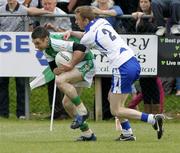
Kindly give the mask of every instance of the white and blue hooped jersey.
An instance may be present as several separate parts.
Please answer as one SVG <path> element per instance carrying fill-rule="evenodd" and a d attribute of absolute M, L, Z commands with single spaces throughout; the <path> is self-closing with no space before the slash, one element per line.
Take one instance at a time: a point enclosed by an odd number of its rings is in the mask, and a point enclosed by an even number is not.
<path fill-rule="evenodd" d="M 91 48 L 99 50 L 101 53 L 107 55 L 110 65 L 113 68 L 118 68 L 132 57 L 134 56 L 134 54 L 131 48 L 127 46 L 127 45 L 124 41 L 119 35 L 113 28 L 110 23 L 106 20 L 102 18 L 97 18 L 99 19 L 95 19 L 88 24 L 85 28 L 85 33 L 81 40 L 81 44 L 84 44 L 87 48 L 91 49 Z"/>

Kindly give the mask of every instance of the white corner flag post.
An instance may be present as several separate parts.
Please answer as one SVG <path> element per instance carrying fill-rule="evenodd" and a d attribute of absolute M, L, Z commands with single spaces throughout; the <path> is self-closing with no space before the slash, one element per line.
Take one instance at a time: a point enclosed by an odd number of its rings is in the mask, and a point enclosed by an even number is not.
<path fill-rule="evenodd" d="M 50 131 L 54 130 L 53 129 L 53 125 L 54 113 L 55 106 L 56 92 L 56 83 L 54 80 L 54 87 L 53 96 L 52 107 L 51 116 L 50 127 Z M 55 78 L 56 80 L 56 77 Z"/>
<path fill-rule="evenodd" d="M 30 86 L 32 91 L 33 89 L 43 85 L 49 82 L 55 78 L 56 78 L 56 77 L 52 71 L 51 70 L 49 66 L 45 68 L 35 79 L 30 82 Z M 55 105 L 56 91 L 56 84 L 54 81 L 54 85 L 53 98 L 52 105 L 51 120 L 50 126 L 50 130 L 51 132 L 53 128 L 53 124 L 54 110 Z"/>

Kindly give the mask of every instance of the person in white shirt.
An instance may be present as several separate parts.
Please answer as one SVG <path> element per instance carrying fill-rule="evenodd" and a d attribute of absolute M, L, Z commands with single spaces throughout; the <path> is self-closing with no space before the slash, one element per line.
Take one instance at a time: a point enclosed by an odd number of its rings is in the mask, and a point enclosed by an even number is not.
<path fill-rule="evenodd" d="M 63 32 L 67 30 L 71 29 L 71 25 L 70 18 L 66 17 L 42 17 L 44 18 L 40 18 L 40 25 L 43 26 L 43 24 L 45 28 L 49 30 L 47 31 L 59 32 Z M 47 11 L 53 12 L 54 15 L 66 15 L 66 13 L 57 7 L 56 8 L 57 0 L 42 0 L 42 5 L 44 10 L 49 10 Z"/>
<path fill-rule="evenodd" d="M 108 57 L 109 63 L 112 68 L 112 79 L 111 88 L 109 92 L 109 96 L 110 108 L 112 115 L 117 117 L 120 121 L 122 129 L 122 132 L 120 136 L 117 140 L 120 141 L 135 141 L 136 137 L 133 134 L 133 132 L 129 122 L 126 118 L 138 119 L 142 121 L 147 122 L 153 125 L 154 128 L 157 132 L 157 136 L 159 140 L 162 136 L 163 132 L 163 122 L 164 116 L 161 114 L 156 114 L 156 115 L 139 112 L 139 111 L 127 108 L 126 109 L 124 105 L 129 93 L 131 93 L 132 89 L 132 85 L 134 81 L 136 81 L 139 77 L 140 71 L 140 67 L 139 63 L 135 57 L 133 52 L 131 48 L 127 46 L 127 45 L 114 29 L 108 21 L 102 18 L 96 18 L 96 14 L 93 12 L 93 8 L 89 6 L 83 6 L 76 8 L 75 13 L 76 23 L 81 30 L 85 30 L 85 32 L 69 31 L 64 34 L 64 39 L 66 39 L 70 36 L 75 36 L 81 39 L 80 43 L 85 45 L 89 49 L 98 49 L 101 53 L 106 55 Z"/>
<path fill-rule="evenodd" d="M 6 0 L 0 0 L 0 6 L 2 6 L 6 4 Z"/>

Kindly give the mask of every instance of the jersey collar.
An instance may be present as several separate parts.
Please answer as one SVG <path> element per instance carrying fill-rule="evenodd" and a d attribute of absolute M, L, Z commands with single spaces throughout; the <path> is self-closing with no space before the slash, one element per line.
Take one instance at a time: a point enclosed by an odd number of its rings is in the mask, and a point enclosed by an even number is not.
<path fill-rule="evenodd" d="M 14 10 L 12 11 L 14 12 L 18 10 L 20 6 L 20 4 L 18 2 Z M 6 4 L 6 11 L 10 11 L 11 12 L 8 4 Z"/>
<path fill-rule="evenodd" d="M 85 33 L 87 33 L 90 29 L 90 27 L 94 24 L 95 24 L 98 19 L 99 18 L 97 18 L 93 20 L 88 23 L 85 27 Z"/>

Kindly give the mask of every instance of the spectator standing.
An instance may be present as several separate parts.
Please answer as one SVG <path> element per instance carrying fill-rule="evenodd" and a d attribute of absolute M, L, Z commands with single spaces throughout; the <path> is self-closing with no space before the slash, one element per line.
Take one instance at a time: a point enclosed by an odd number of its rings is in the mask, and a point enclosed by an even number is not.
<path fill-rule="evenodd" d="M 154 14 L 154 15 L 157 25 L 158 30 L 156 31 L 156 35 L 161 36 L 163 36 L 167 31 L 166 21 L 164 20 L 165 16 L 166 18 L 170 18 L 170 23 L 169 23 L 171 27 L 170 29 L 170 33 L 172 34 L 179 35 L 180 33 L 180 0 L 152 0 L 151 6 L 152 4 L 152 10 Z"/>
<path fill-rule="evenodd" d="M 156 26 L 153 18 L 151 17 L 152 18 L 142 19 L 143 15 L 153 15 L 153 13 L 151 9 L 151 0 L 139 0 L 139 4 L 137 10 L 137 11 L 132 13 L 133 18 L 136 20 L 135 29 L 136 29 L 136 33 L 149 33 L 153 34 L 155 32 L 156 28 Z"/>
<path fill-rule="evenodd" d="M 28 8 L 20 4 L 19 4 L 17 0 L 7 0 L 7 3 L 4 5 L 0 7 L 0 13 L 9 14 L 15 14 L 34 15 L 41 15 L 47 13 L 51 13 L 48 11 L 46 11 L 35 8 Z M 23 17 L 17 16 L 19 17 L 12 17 L 8 16 L 6 17 L 1 17 L 0 20 L 0 31 L 7 32 L 22 32 L 26 30 L 25 27 L 25 23 L 28 22 L 27 17 Z M 3 117 L 8 118 L 9 116 L 9 91 L 8 87 L 9 85 L 9 77 L 0 77 L 0 116 Z M 19 77 L 17 77 L 15 78 L 16 82 L 16 87 L 17 97 L 16 102 L 17 100 L 17 105 L 16 114 L 17 118 L 24 119 L 25 117 L 25 78 Z"/>
<path fill-rule="evenodd" d="M 71 28 L 71 23 L 69 18 L 67 17 L 41 17 L 39 21 L 41 26 L 43 26 L 51 32 L 63 32 L 67 30 L 70 30 Z M 57 7 L 56 8 L 57 0 L 42 0 L 42 5 L 44 10 L 49 10 L 47 11 L 53 12 L 54 15 L 66 15 L 66 13 Z"/>
<path fill-rule="evenodd" d="M 144 102 L 144 111 L 147 113 L 151 113 L 156 114 L 160 113 L 160 101 L 164 99 L 160 97 L 164 97 L 164 91 L 162 94 L 161 91 L 160 87 L 163 87 L 157 84 L 162 82 L 157 81 L 158 77 L 142 77 L 139 79 L 142 93 L 142 95 Z M 153 18 L 149 18 L 145 19 L 142 18 L 143 15 L 153 15 L 151 8 L 151 0 L 139 0 L 139 4 L 138 7 L 137 12 L 132 13 L 132 15 L 136 21 L 135 27 L 136 31 L 136 33 L 154 33 L 156 29 L 156 26 L 154 22 Z M 139 96 L 140 95 L 137 95 L 137 99 Z M 163 103 L 162 101 L 161 104 Z M 133 104 L 128 104 L 131 105 Z"/>
<path fill-rule="evenodd" d="M 39 19 L 39 21 L 40 25 L 45 27 L 49 32 L 63 32 L 71 29 L 71 23 L 69 18 L 67 17 L 43 17 Z M 54 115 L 54 119 L 65 119 L 68 117 L 67 114 L 64 109 L 62 104 L 63 94 L 58 90 L 56 90 L 55 110 Z M 42 3 L 43 9 L 48 11 L 53 12 L 54 15 L 66 15 L 66 13 L 56 6 L 57 2 L 56 0 L 42 0 Z M 50 109 L 51 109 L 53 97 L 54 84 L 54 80 L 53 80 L 48 83 L 48 93 L 49 103 Z M 52 71 L 56 66 L 54 59 L 53 61 L 48 61 L 49 63 L 49 65 Z"/>

